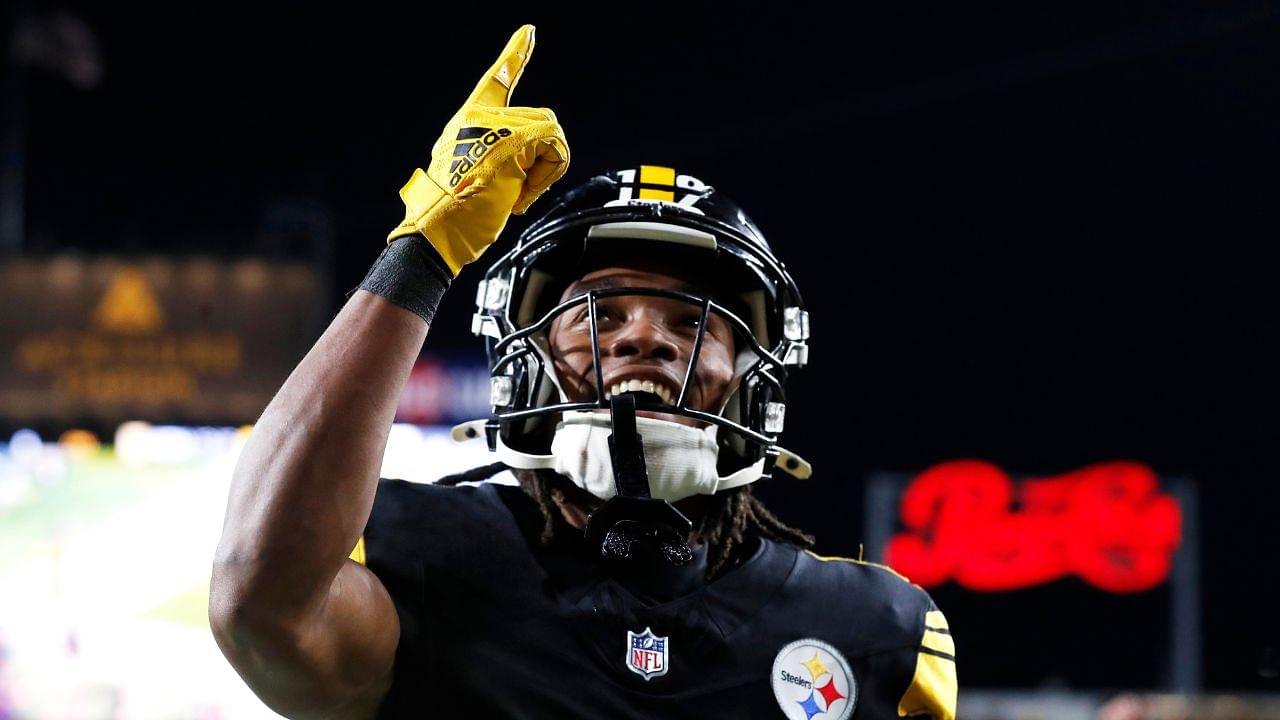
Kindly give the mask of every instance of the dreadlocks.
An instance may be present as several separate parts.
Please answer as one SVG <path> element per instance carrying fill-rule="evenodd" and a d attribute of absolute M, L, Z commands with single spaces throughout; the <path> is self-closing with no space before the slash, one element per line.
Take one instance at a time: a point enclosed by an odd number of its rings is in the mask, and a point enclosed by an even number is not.
<path fill-rule="evenodd" d="M 708 546 L 707 580 L 715 579 L 722 571 L 730 570 L 743 560 L 740 556 L 746 540 L 753 535 L 805 548 L 811 548 L 815 542 L 812 536 L 781 521 L 754 496 L 750 484 L 712 495 L 709 505 L 697 530 L 702 542 Z M 559 508 L 566 498 L 569 481 L 551 470 L 532 470 L 512 469 L 501 461 L 439 479 L 436 484 L 443 486 L 455 486 L 462 483 L 482 481 L 510 468 L 524 492 L 536 502 L 544 520 L 540 541 L 547 544 L 560 532 L 577 531 L 566 522 Z"/>

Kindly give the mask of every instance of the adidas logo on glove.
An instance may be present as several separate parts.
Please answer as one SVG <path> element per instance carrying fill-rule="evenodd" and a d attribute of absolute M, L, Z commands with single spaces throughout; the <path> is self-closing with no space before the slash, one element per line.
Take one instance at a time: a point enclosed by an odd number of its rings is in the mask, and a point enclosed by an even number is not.
<path fill-rule="evenodd" d="M 480 127 L 464 127 L 459 132 L 456 139 L 458 143 L 454 148 L 453 155 L 460 158 L 453 161 L 449 169 L 450 175 L 450 188 L 456 187 L 467 173 L 475 167 L 475 161 L 481 157 L 494 145 L 501 139 L 511 136 L 511 131 L 506 128 L 493 129 Z"/>

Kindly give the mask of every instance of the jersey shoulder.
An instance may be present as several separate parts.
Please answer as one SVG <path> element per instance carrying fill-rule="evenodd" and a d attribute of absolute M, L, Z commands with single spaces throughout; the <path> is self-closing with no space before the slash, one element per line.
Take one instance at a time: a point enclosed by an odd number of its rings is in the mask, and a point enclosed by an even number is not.
<path fill-rule="evenodd" d="M 907 646 L 919 642 L 927 613 L 936 609 L 928 593 L 922 588 L 887 566 L 848 558 L 823 556 L 807 550 L 798 554 L 795 578 L 806 594 L 836 610 L 844 617 L 859 619 L 849 628 L 858 632 L 858 645 L 871 653 Z"/>
<path fill-rule="evenodd" d="M 811 587 L 845 619 L 843 642 L 888 680 L 889 691 L 879 693 L 884 714 L 895 713 L 899 717 L 955 720 L 958 690 L 955 665 L 955 646 L 947 620 L 925 590 L 887 566 L 848 558 L 826 557 L 804 551 L 797 563 L 797 570 Z"/>
<path fill-rule="evenodd" d="M 445 487 L 431 484 L 384 478 L 379 480 L 370 521 L 385 524 L 421 523 L 426 516 L 434 523 L 450 523 L 452 518 L 467 520 L 491 516 L 498 513 L 502 507 L 491 487 L 482 483 Z M 449 515 L 438 518 L 424 513 L 439 513 L 447 510 Z"/>
<path fill-rule="evenodd" d="M 384 478 L 379 480 L 369 524 L 373 528 L 393 528 L 399 526 L 441 525 L 450 526 L 459 521 L 463 522 L 492 517 L 501 509 L 500 503 L 495 503 L 493 495 L 485 490 L 483 485 L 468 485 L 449 487 Z"/>
<path fill-rule="evenodd" d="M 464 565 L 478 553 L 485 553 L 498 548 L 522 545 L 520 532 L 511 510 L 502 498 L 502 491 L 521 493 L 519 489 L 486 484 L 447 487 L 383 478 L 379 483 L 370 515 L 360 545 L 372 569 L 391 563 L 423 562 L 429 565 Z"/>

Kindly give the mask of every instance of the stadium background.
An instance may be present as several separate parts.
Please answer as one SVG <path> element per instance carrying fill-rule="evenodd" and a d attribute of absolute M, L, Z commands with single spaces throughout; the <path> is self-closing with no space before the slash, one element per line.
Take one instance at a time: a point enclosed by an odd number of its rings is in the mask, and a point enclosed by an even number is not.
<path fill-rule="evenodd" d="M 1154 3 L 858 8 L 839 14 L 826 5 L 753 11 L 727 4 L 527 12 L 495 4 L 465 8 L 279 6 L 134 8 L 22 2 L 6 10 L 3 280 L 0 337 L 6 357 L 0 408 L 0 717 L 259 717 L 265 714 L 216 654 L 200 615 L 229 472 L 242 431 L 368 266 L 401 209 L 395 192 L 512 29 L 536 22 L 540 44 L 515 100 L 556 109 L 575 153 L 566 186 L 608 166 L 658 162 L 692 172 L 727 191 L 751 212 L 799 281 L 814 320 L 812 362 L 791 387 L 785 443 L 817 466 L 813 481 L 772 480 L 759 490 L 786 521 L 815 531 L 823 554 L 856 555 L 870 524 L 898 522 L 867 501 L 871 478 L 912 476 L 949 459 L 982 458 L 1018 477 L 1049 477 L 1108 460 L 1133 460 L 1193 489 L 1179 552 L 1198 555 L 1195 672 L 1181 675 L 1172 660 L 1170 583 L 1137 593 L 1107 594 L 1074 577 L 1007 592 L 975 592 L 951 581 L 931 589 L 958 636 L 962 717 L 1280 717 L 1280 634 L 1275 619 L 1275 274 L 1268 250 L 1279 229 L 1280 5 L 1263 2 L 1166 6 Z M 153 407 L 121 390 L 83 413 L 39 401 L 67 391 L 35 357 L 58 332 L 171 336 L 216 353 L 218 332 L 238 333 L 238 364 L 190 372 L 188 394 Z M 424 480 L 483 459 L 482 450 L 447 446 L 438 427 L 485 409 L 482 357 L 468 330 L 477 273 L 465 273 L 440 310 L 383 470 Z M 99 382 L 151 392 L 78 361 L 80 390 Z M 128 316 L 113 327 L 105 299 L 113 288 Z M 1198 707 L 1162 695 L 1170 691 L 1208 694 Z M 150 301 L 164 321 L 135 317 Z"/>

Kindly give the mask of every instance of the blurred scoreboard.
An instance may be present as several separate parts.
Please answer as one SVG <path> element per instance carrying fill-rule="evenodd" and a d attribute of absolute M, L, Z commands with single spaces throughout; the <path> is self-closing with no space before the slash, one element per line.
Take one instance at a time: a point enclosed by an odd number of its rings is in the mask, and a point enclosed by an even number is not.
<path fill-rule="evenodd" d="M 305 264 L 244 260 L 87 257 L 67 255 L 41 259 L 21 258 L 0 263 L 0 383 L 0 416 L 13 424 L 80 425 L 90 422 L 103 426 L 141 417 L 159 421 L 242 423 L 255 418 L 315 338 L 323 318 L 320 291 L 313 270 Z"/>

